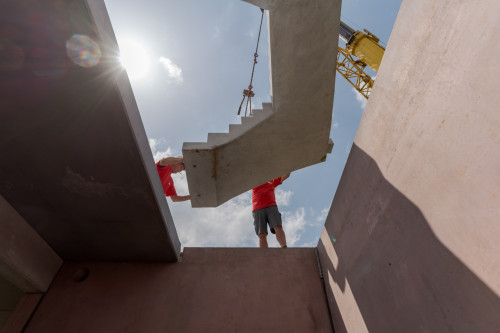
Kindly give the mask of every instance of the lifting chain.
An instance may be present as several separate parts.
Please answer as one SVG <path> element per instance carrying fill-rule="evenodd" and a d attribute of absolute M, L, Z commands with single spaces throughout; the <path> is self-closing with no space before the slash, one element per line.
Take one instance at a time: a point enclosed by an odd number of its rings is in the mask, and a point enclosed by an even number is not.
<path fill-rule="evenodd" d="M 237 114 L 240 115 L 242 106 L 246 98 L 247 100 L 245 110 L 245 116 L 247 115 L 247 111 L 249 110 L 249 114 L 252 115 L 252 107 L 251 100 L 255 95 L 252 89 L 253 89 L 252 83 L 254 74 L 255 66 L 258 62 L 257 60 L 258 54 L 258 50 L 261 32 L 263 17 L 264 13 L 264 9 L 260 8 L 261 12 L 261 17 L 259 30 L 257 43 L 256 48 L 254 55 L 254 59 L 252 71 L 249 86 L 248 84 L 248 89 L 244 89 L 243 92 L 243 97 L 239 107 L 238 112 Z"/>

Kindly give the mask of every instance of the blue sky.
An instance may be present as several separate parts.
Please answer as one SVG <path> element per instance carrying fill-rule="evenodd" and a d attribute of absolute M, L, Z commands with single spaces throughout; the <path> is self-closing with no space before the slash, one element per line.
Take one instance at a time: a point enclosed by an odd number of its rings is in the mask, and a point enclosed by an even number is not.
<path fill-rule="evenodd" d="M 122 53 L 131 48 L 132 57 L 141 47 L 150 61 L 141 78 L 129 69 L 130 80 L 155 160 L 165 156 L 181 156 L 182 142 L 205 142 L 208 132 L 227 132 L 229 124 L 241 123 L 236 114 L 241 98 L 242 90 L 248 86 L 260 19 L 260 9 L 240 0 L 213 0 L 209 1 L 175 0 L 105 0 Z M 297 171 L 277 189 L 278 206 L 281 212 L 289 246 L 316 246 L 323 225 L 339 181 L 366 103 L 343 78 L 337 75 L 336 80 L 331 137 L 336 145 L 326 162 Z M 257 246 L 258 240 L 254 233 L 251 209 L 251 194 L 247 192 L 216 208 L 191 208 L 190 202 L 176 203 L 168 202 L 181 242 L 185 246 Z M 368 29 L 380 38 L 383 43 L 387 43 L 402 0 L 375 1 L 371 0 L 343 0 L 341 20 L 357 30 Z M 254 77 L 255 102 L 259 109 L 262 102 L 270 102 L 267 23 L 265 17 L 259 49 L 259 58 Z M 185 173 L 174 178 L 178 194 L 188 194 Z M 270 233 L 269 246 L 279 246 Z"/>

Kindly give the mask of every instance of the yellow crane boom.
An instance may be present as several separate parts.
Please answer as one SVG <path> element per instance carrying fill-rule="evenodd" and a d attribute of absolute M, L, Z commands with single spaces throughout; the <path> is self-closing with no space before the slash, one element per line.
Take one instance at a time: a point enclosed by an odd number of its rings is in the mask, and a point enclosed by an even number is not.
<path fill-rule="evenodd" d="M 359 92 L 368 100 L 374 81 L 364 70 L 367 65 L 377 73 L 385 51 L 385 48 L 378 44 L 379 38 L 364 28 L 364 32 L 356 31 L 341 21 L 339 36 L 346 44 L 346 49 L 338 47 L 337 66 L 337 72 L 345 78 Z"/>
<path fill-rule="evenodd" d="M 369 75 L 364 72 L 365 65 L 353 59 L 353 58 L 349 51 L 338 46 L 337 61 L 337 72 L 341 75 L 363 96 L 368 99 L 370 93 L 373 86 L 374 81 Z"/>

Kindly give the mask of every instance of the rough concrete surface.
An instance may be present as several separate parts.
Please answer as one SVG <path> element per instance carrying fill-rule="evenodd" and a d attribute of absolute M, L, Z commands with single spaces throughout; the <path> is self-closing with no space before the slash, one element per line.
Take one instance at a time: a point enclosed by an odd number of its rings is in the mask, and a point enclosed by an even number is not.
<path fill-rule="evenodd" d="M 73 262 L 65 263 L 26 329 L 26 333 L 45 332 L 249 332 L 331 332 L 330 320 L 321 283 L 314 248 L 269 249 L 249 248 L 186 248 L 181 263 L 119 263 Z M 80 282 L 75 282 L 75 277 L 83 267 L 89 270 L 88 278 Z"/>
<path fill-rule="evenodd" d="M 500 2 L 491 0 L 479 2 L 435 1 L 406 1 L 402 5 L 379 72 L 319 242 L 319 246 L 336 332 L 498 332 L 500 325 L 500 186 L 500 97 L 497 86 L 500 68 L 491 64 L 491 58 L 500 54 L 498 15 Z"/>
<path fill-rule="evenodd" d="M 8 203 L 0 194 L 0 276 L 4 277 L 18 288 L 24 292 L 44 292 L 47 290 L 62 264 L 62 260 L 54 251 Z"/>
<path fill-rule="evenodd" d="M 39 293 L 33 294 L 27 294 L 23 295 L 3 325 L 0 325 L 0 333 L 14 333 L 23 332 L 24 327 L 28 324 L 30 318 L 42 298 L 43 294 Z"/>
<path fill-rule="evenodd" d="M 270 69 L 272 104 L 272 113 L 266 112 L 267 118 L 245 127 L 247 131 L 218 135 L 225 140 L 203 143 L 184 143 L 183 152 L 192 207 L 215 207 L 244 192 L 286 173 L 325 161 L 327 153 L 331 152 L 333 144 L 329 138 L 332 113 L 335 78 L 335 73 L 341 2 L 336 0 L 295 0 L 291 1 L 245 0 L 268 10 Z"/>
<path fill-rule="evenodd" d="M 41 2 L 32 0 L 20 1 L 8 0 L 0 2 L 0 26 L 2 33 L 0 48 L 5 56 L 0 64 L 0 171 L 0 193 L 14 208 L 64 260 L 177 260 L 180 245 L 155 166 L 149 145 L 125 71 L 119 64 L 117 44 L 103 0 L 52 0 Z"/>
<path fill-rule="evenodd" d="M 18 288 L 7 280 L 0 275 L 0 329 L 8 318 L 18 302 L 22 297 L 24 293 Z"/>

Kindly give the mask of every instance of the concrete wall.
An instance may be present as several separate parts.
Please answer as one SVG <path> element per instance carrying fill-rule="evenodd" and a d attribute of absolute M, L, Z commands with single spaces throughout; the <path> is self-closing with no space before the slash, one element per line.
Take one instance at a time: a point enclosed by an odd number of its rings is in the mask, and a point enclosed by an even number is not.
<path fill-rule="evenodd" d="M 28 293 L 45 292 L 56 275 L 63 261 L 45 241 L 0 194 L 0 277 L 4 278 L 22 291 Z"/>
<path fill-rule="evenodd" d="M 186 248 L 181 263 L 126 263 L 70 262 L 65 263 L 27 328 L 26 332 L 206 332 L 331 332 L 331 326 L 320 278 L 314 249 L 271 249 L 246 248 L 230 249 Z M 81 271 L 82 267 L 88 269 L 87 279 Z"/>
<path fill-rule="evenodd" d="M 2 59 L 0 67 L 0 194 L 63 260 L 166 260 L 176 262 L 180 251 L 180 244 L 155 165 L 133 93 L 125 71 L 119 64 L 118 47 L 103 0 L 49 0 L 41 2 L 36 0 L 0 0 L 0 22 Z M 87 45 L 84 53 L 72 45 Z"/>
<path fill-rule="evenodd" d="M 437 2 L 431 0 L 407 1 L 403 3 L 375 84 L 319 242 L 319 246 L 336 332 L 498 332 L 500 325 L 500 195 L 500 97 L 497 84 L 500 68 L 491 62 L 500 54 L 498 14 L 500 10 L 500 2 L 492 0 L 478 2 L 445 0 Z"/>
<path fill-rule="evenodd" d="M 7 319 L 16 305 L 23 296 L 23 292 L 11 283 L 0 276 L 0 329 L 4 323 Z"/>
<path fill-rule="evenodd" d="M 8 315 L 5 322 L 0 327 L 0 333 L 12 333 L 23 332 L 38 304 L 44 295 L 40 293 L 28 293 L 30 294 L 25 294 L 19 299 L 17 303 L 13 309 Z"/>

